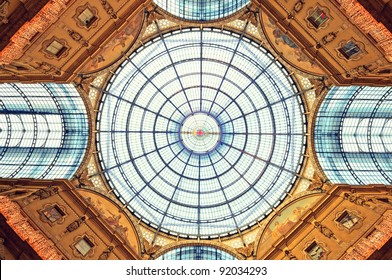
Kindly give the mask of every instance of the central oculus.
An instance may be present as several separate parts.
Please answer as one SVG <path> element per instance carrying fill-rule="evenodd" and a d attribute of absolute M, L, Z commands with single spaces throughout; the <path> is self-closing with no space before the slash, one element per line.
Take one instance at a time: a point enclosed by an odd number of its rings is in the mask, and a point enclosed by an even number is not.
<path fill-rule="evenodd" d="M 215 149 L 219 143 L 221 134 L 219 125 L 215 118 L 208 114 L 203 112 L 198 112 L 200 113 L 195 113 L 187 117 L 182 124 L 179 132 L 181 141 L 186 148 L 193 153 L 202 154 L 208 153 Z"/>

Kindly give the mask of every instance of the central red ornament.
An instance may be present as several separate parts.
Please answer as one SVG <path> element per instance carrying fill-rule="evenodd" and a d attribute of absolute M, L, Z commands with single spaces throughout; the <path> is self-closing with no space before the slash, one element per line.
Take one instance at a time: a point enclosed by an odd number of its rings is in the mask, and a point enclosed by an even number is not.
<path fill-rule="evenodd" d="M 200 137 L 204 136 L 205 134 L 205 132 L 201 129 L 197 129 L 196 131 L 195 129 L 194 135 Z"/>

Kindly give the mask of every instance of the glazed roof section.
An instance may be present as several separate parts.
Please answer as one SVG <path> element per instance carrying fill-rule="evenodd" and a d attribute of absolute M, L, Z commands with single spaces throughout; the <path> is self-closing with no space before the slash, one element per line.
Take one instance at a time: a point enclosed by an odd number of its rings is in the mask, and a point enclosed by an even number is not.
<path fill-rule="evenodd" d="M 181 18 L 186 20 L 201 21 L 207 21 L 214 20 L 226 17 L 232 14 L 249 4 L 250 0 L 233 0 L 229 1 L 211 0 L 154 0 L 155 3 L 160 7 L 173 15 Z"/>

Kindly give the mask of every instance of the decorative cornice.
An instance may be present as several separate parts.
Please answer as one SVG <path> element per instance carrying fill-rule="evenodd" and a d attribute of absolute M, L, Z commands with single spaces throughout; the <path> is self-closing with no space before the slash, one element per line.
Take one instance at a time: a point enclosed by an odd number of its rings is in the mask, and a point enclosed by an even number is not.
<path fill-rule="evenodd" d="M 101 3 L 104 9 L 109 16 L 114 19 L 117 19 L 117 16 L 113 8 L 107 0 L 100 0 Z"/>
<path fill-rule="evenodd" d="M 342 259 L 345 260 L 363 260 L 367 259 L 377 250 L 381 249 L 392 237 L 392 210 L 388 210 L 384 215 L 382 220 L 379 224 L 375 226 L 375 230 L 371 234 L 366 237 L 361 239 L 352 249 L 352 250 L 345 255 Z"/>
<path fill-rule="evenodd" d="M 387 59 L 392 63 L 392 33 L 381 23 L 374 19 L 372 15 L 356 0 L 335 0 L 340 6 L 342 10 L 348 17 L 351 22 L 357 26 L 360 30 L 366 34 L 368 34 L 376 41 L 378 46 L 382 49 Z"/>
<path fill-rule="evenodd" d="M 0 238 L 0 260 L 5 260 L 5 244 L 4 246 L 5 239 L 1 237 Z"/>
<path fill-rule="evenodd" d="M 45 236 L 41 233 L 33 228 L 29 223 L 27 218 L 22 215 L 21 210 L 18 204 L 12 201 L 8 198 L 4 196 L 0 196 L 0 212 L 6 219 L 7 224 L 11 227 L 20 238 L 28 243 L 40 257 L 44 260 L 61 260 L 62 256 Z"/>
<path fill-rule="evenodd" d="M 10 42 L 0 53 L 0 64 L 9 64 L 13 61 L 20 58 L 24 53 L 23 49 L 30 43 L 30 41 L 38 32 L 42 32 L 46 29 L 53 23 L 58 20 L 60 13 L 65 9 L 67 5 L 71 0 L 52 0 L 45 5 L 31 21 L 27 22 L 11 37 Z"/>
<path fill-rule="evenodd" d="M 0 4 L 0 25 L 3 24 L 7 24 L 8 22 L 8 15 L 9 1 L 7 0 Z"/>

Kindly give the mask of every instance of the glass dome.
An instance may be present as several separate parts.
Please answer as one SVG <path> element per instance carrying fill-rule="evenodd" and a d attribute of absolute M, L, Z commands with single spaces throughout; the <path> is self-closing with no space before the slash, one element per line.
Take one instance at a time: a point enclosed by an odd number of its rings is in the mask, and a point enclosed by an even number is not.
<path fill-rule="evenodd" d="M 101 101 L 97 122 L 98 131 L 97 144 L 102 169 L 110 186 L 119 198 L 137 217 L 158 230 L 183 237 L 194 238 L 211 238 L 237 233 L 250 227 L 266 217 L 285 197 L 290 190 L 301 167 L 305 145 L 305 122 L 301 100 L 294 83 L 283 66 L 267 51 L 258 44 L 237 34 L 223 30 L 203 28 L 175 31 L 147 43 L 136 51 L 120 66 L 107 85 Z"/>

